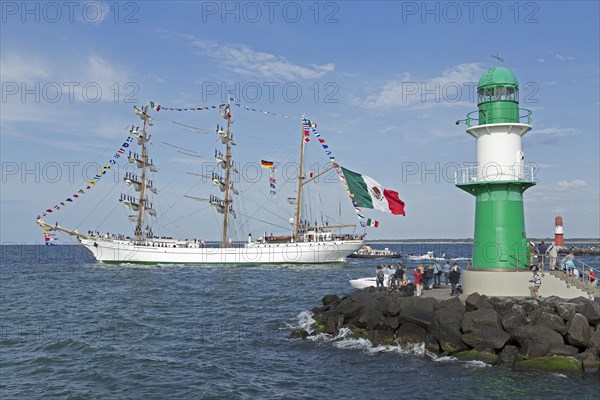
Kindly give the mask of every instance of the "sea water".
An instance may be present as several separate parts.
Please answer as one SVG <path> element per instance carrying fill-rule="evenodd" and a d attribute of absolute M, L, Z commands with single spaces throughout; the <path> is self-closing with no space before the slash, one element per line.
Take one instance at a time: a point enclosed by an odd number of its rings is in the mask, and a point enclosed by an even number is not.
<path fill-rule="evenodd" d="M 342 295 L 353 290 L 347 280 L 372 275 L 379 260 L 351 259 L 347 264 L 319 265 L 234 266 L 163 266 L 107 265 L 95 262 L 81 246 L 0 246 L 0 395 L 2 399 L 65 398 L 88 398 L 301 399 L 389 399 L 402 398 L 503 399 L 507 398 L 596 399 L 600 394 L 599 374 L 574 377 L 545 372 L 525 372 L 478 362 L 463 362 L 447 356 L 431 360 L 419 344 L 403 349 L 390 346 L 373 347 L 365 340 L 348 338 L 345 330 L 335 337 L 319 335 L 306 340 L 287 339 L 292 328 L 310 325 L 310 309 L 321 305 L 322 295 L 333 293 Z M 469 256 L 471 245 L 454 243 L 416 244 L 377 244 L 372 247 L 423 254 L 429 251 L 444 252 L 451 257 Z M 598 257 L 580 256 L 579 260 L 599 268 Z"/>

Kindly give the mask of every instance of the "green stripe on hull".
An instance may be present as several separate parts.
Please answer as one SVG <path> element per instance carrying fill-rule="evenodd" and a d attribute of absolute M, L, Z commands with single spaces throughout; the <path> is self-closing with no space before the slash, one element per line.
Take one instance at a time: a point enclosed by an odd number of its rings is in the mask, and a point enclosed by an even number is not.
<path fill-rule="evenodd" d="M 516 267 L 525 268 L 529 265 L 528 249 L 525 228 L 523 200 L 523 192 L 536 183 L 527 181 L 504 181 L 502 182 L 482 182 L 459 184 L 457 186 L 476 197 L 476 210 L 473 255 L 473 268 L 483 270 L 512 269 Z"/>

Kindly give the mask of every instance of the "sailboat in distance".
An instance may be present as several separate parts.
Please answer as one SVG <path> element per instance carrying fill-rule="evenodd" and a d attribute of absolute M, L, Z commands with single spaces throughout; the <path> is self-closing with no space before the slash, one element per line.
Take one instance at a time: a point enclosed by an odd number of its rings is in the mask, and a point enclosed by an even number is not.
<path fill-rule="evenodd" d="M 137 173 L 125 173 L 124 183 L 135 190 L 135 195 L 120 194 L 119 202 L 134 213 L 128 217 L 134 224 L 133 236 L 121 234 L 103 235 L 93 230 L 83 233 L 44 221 L 46 214 L 37 218 L 37 223 L 44 232 L 53 231 L 61 232 L 75 238 L 99 261 L 106 263 L 173 264 L 245 264 L 300 263 L 304 264 L 341 262 L 364 245 L 364 234 L 351 234 L 333 233 L 337 229 L 357 227 L 351 224 L 345 225 L 311 224 L 302 214 L 303 188 L 321 175 L 337 166 L 332 167 L 315 176 L 305 177 L 303 167 L 305 144 L 304 129 L 301 125 L 297 197 L 288 203 L 295 206 L 295 216 L 289 220 L 293 230 L 285 235 L 264 235 L 253 241 L 251 234 L 247 241 L 231 243 L 228 232 L 231 219 L 236 217 L 235 198 L 239 191 L 234 185 L 236 170 L 232 156 L 232 146 L 236 145 L 232 133 L 233 120 L 230 100 L 219 107 L 221 116 L 226 122 L 226 126 L 217 126 L 217 134 L 224 149 L 214 151 L 218 171 L 207 178 L 218 187 L 223 196 L 211 195 L 207 198 L 193 198 L 200 201 L 208 202 L 222 218 L 221 242 L 217 245 L 211 246 L 198 239 L 175 239 L 156 236 L 147 220 L 158 214 L 149 198 L 149 192 L 157 195 L 158 191 L 148 173 L 158 171 L 149 155 L 148 146 L 150 142 L 149 127 L 153 125 L 153 120 L 149 113 L 151 109 L 147 104 L 144 108 L 134 107 L 134 113 L 143 120 L 142 129 L 131 127 L 127 141 L 129 150 L 138 145 L 140 151 L 130 150 L 126 159 L 137 168 Z"/>

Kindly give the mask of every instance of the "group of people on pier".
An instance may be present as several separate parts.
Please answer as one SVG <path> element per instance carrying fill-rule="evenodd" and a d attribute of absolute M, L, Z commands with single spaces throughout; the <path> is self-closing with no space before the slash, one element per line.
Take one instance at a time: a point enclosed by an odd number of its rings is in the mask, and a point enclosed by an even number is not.
<path fill-rule="evenodd" d="M 559 245 L 558 247 L 554 241 L 549 246 L 542 240 L 536 247 L 535 243 L 531 240 L 529 243 L 530 261 L 530 265 L 538 265 L 539 270 L 543 270 L 543 266 L 549 258 L 549 264 L 550 270 L 555 270 L 558 258 Z M 537 263 L 536 262 L 537 257 Z"/>
<path fill-rule="evenodd" d="M 401 263 L 399 263 L 395 266 L 391 264 L 381 264 L 376 266 L 376 287 L 380 290 L 386 289 L 389 290 L 396 290 L 407 285 L 407 284 L 411 283 L 407 275 L 407 267 Z"/>
<path fill-rule="evenodd" d="M 389 264 L 381 264 L 376 267 L 376 287 L 380 290 L 386 289 L 390 291 L 397 290 L 414 290 L 416 296 L 421 296 L 424 290 L 429 290 L 442 287 L 441 279 L 443 275 L 445 286 L 451 285 L 451 296 L 456 296 L 462 293 L 460 286 L 460 267 L 456 261 L 451 267 L 449 260 L 442 266 L 436 261 L 432 264 L 425 265 L 420 264 L 412 271 L 413 279 L 412 283 L 408 276 L 407 267 L 400 262 L 396 266 Z"/>
<path fill-rule="evenodd" d="M 581 272 L 575 265 L 575 258 L 573 248 L 560 261 L 558 255 L 559 247 L 553 242 L 548 246 L 543 240 L 536 246 L 532 240 L 529 244 L 530 252 L 530 267 L 533 272 L 538 272 L 543 276 L 546 263 L 548 263 L 548 267 L 550 271 L 560 270 L 567 274 L 568 277 L 573 277 L 587 282 L 592 285 L 597 285 L 597 279 L 596 272 L 591 268 L 584 268 Z"/>

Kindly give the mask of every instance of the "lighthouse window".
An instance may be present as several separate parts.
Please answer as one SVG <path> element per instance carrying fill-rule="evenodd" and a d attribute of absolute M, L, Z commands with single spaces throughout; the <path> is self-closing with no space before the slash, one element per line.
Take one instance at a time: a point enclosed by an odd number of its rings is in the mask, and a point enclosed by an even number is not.
<path fill-rule="evenodd" d="M 486 89 L 485 90 L 485 101 L 492 101 L 494 96 L 494 89 L 492 88 L 488 88 Z"/>
<path fill-rule="evenodd" d="M 518 101 L 518 89 L 517 89 L 513 87 L 508 87 L 507 89 L 506 87 L 507 93 L 507 100 L 516 101 Z"/>
<path fill-rule="evenodd" d="M 506 100 L 506 88 L 502 87 L 497 87 L 496 90 L 496 100 Z"/>

